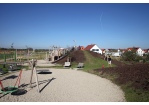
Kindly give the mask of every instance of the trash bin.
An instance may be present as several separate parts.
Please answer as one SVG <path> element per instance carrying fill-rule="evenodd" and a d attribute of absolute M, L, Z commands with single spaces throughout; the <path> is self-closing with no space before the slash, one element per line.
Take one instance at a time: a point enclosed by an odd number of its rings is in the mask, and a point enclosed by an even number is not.
<path fill-rule="evenodd" d="M 4 63 L 3 68 L 5 68 L 5 64 Z"/>

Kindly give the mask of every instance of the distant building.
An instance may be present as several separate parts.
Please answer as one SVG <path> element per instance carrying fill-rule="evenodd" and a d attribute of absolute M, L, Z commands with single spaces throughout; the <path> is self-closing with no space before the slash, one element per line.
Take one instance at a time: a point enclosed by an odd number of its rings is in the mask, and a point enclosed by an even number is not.
<path fill-rule="evenodd" d="M 78 45 L 77 50 L 84 50 L 85 48 L 83 46 L 79 46 Z"/>
<path fill-rule="evenodd" d="M 132 48 L 127 48 L 127 51 L 131 51 L 134 50 L 139 56 L 143 56 L 143 52 L 141 48 L 139 47 L 130 47 Z"/>
<path fill-rule="evenodd" d="M 120 52 L 124 53 L 127 49 L 120 49 L 119 48 Z"/>
<path fill-rule="evenodd" d="M 101 49 L 103 54 L 105 54 L 105 49 Z"/>
<path fill-rule="evenodd" d="M 92 51 L 97 53 L 102 54 L 102 50 L 95 44 L 91 45 L 89 45 L 84 49 L 87 50 Z"/>
<path fill-rule="evenodd" d="M 144 49 L 142 50 L 143 54 L 148 54 L 149 52 L 149 47 L 148 49 Z"/>

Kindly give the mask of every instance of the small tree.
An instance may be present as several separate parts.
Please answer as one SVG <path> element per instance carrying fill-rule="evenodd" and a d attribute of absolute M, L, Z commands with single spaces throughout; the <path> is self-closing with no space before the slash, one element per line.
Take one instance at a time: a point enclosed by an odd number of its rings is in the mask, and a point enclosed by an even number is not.
<path fill-rule="evenodd" d="M 35 52 L 38 52 L 37 48 L 36 50 L 35 48 Z"/>
<path fill-rule="evenodd" d="M 134 51 L 134 47 L 132 51 L 126 51 L 126 52 L 122 54 L 122 56 L 121 60 L 128 61 L 135 61 L 136 57 L 138 56 L 135 50 Z"/>
<path fill-rule="evenodd" d="M 146 60 L 149 61 L 149 52 L 146 57 Z"/>

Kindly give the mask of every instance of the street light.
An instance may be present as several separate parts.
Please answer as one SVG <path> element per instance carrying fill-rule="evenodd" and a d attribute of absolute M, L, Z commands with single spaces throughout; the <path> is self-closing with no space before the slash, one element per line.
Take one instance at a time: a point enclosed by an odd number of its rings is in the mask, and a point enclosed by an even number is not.
<path fill-rule="evenodd" d="M 72 40 L 74 41 L 75 48 L 76 46 L 76 40 Z"/>

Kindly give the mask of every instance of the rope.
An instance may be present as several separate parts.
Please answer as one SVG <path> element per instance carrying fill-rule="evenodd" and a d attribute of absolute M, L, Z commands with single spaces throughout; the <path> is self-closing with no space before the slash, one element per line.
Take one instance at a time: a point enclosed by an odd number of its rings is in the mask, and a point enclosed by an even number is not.
<path fill-rule="evenodd" d="M 18 87 L 19 87 L 21 76 L 22 70 L 21 70 L 16 82 L 14 86 L 15 87 L 18 80 L 19 79 Z M 18 89 L 18 88 L 17 87 L 17 89 Z"/>
<path fill-rule="evenodd" d="M 5 92 L 5 88 L 4 90 L 1 80 L 0 81 L 1 87 L 2 87 L 4 92 Z"/>

